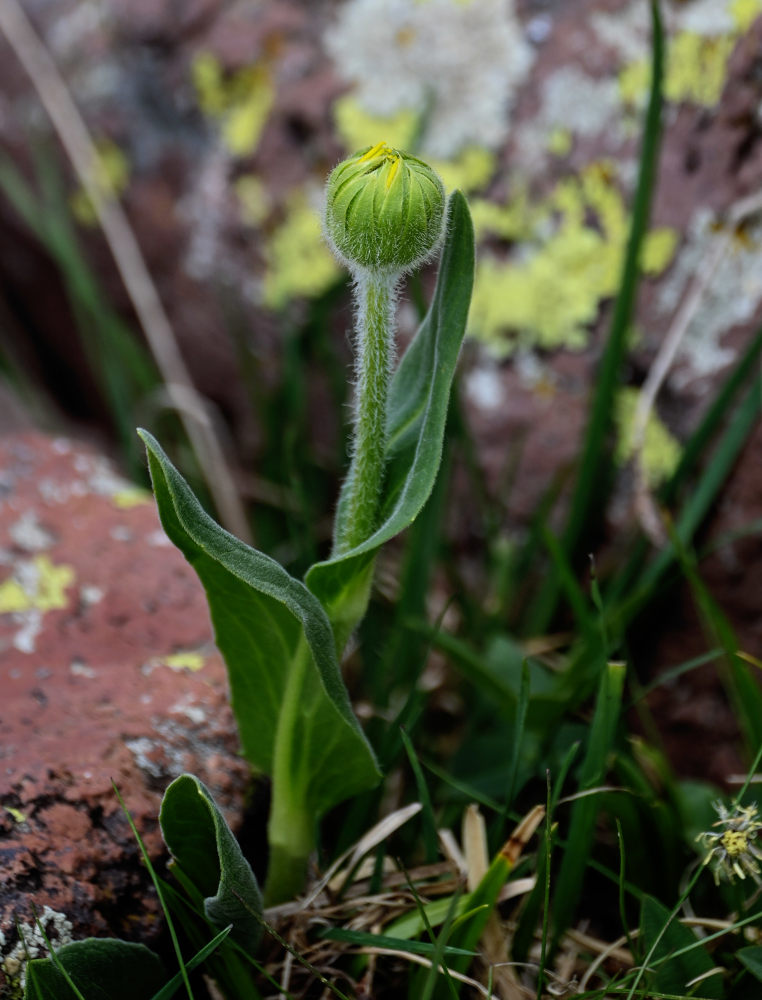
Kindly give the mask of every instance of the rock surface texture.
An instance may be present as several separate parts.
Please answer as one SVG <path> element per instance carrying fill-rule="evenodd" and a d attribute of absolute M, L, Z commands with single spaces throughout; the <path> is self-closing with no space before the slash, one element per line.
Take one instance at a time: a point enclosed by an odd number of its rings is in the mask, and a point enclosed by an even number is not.
<path fill-rule="evenodd" d="M 33 924 L 32 909 L 50 908 L 73 937 L 115 935 L 149 941 L 157 934 L 157 903 L 136 844 L 111 784 L 115 782 L 153 858 L 163 851 L 156 817 L 164 787 L 178 774 L 191 770 L 207 784 L 235 827 L 238 823 L 248 769 L 237 756 L 235 726 L 228 702 L 225 669 L 215 649 L 203 591 L 192 570 L 164 536 L 151 496 L 124 483 L 102 457 L 77 443 L 29 432 L 0 438 L 0 856 L 3 865 L 0 898 L 1 960 L 15 945 L 14 921 Z"/>

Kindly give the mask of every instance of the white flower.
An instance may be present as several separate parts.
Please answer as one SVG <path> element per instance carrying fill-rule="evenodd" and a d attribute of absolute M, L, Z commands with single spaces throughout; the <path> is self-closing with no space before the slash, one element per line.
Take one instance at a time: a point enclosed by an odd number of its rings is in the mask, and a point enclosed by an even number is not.
<path fill-rule="evenodd" d="M 507 135 L 513 94 L 529 70 L 533 55 L 514 13 L 512 0 L 424 0 L 352 0 L 342 7 L 336 24 L 326 33 L 325 45 L 342 77 L 356 86 L 355 96 L 365 111 L 384 118 L 411 109 L 420 114 L 423 127 L 421 153 L 447 159 L 469 144 L 496 150 Z"/>

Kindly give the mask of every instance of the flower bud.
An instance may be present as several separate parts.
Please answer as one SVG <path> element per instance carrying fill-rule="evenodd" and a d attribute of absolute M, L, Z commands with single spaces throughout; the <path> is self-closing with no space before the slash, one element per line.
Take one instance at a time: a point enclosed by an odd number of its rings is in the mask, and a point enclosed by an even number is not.
<path fill-rule="evenodd" d="M 443 234 L 445 197 L 443 184 L 434 170 L 421 160 L 392 148 L 383 142 L 352 155 L 337 166 L 328 178 L 325 217 L 325 232 L 336 253 L 350 267 L 398 272 L 410 269 L 421 263 L 437 249 Z"/>

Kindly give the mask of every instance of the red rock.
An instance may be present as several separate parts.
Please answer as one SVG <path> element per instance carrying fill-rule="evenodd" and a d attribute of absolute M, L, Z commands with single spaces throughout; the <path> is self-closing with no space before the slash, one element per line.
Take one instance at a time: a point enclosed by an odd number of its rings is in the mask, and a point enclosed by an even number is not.
<path fill-rule="evenodd" d="M 84 446 L 27 432 L 0 440 L 0 610 L 0 712 L 0 851 L 4 875 L 0 896 L 0 925 L 10 942 L 15 919 L 29 923 L 32 907 L 49 906 L 72 921 L 74 937 L 90 934 L 120 934 L 147 940 L 157 933 L 157 906 L 135 842 L 110 783 L 114 780 L 152 856 L 163 854 L 157 819 L 162 792 L 171 779 L 188 769 L 205 781 L 235 825 L 249 769 L 238 757 L 235 724 L 229 707 L 225 668 L 215 650 L 203 591 L 194 573 L 163 535 L 152 499 L 119 479 L 107 461 Z M 168 665 L 167 657 L 180 653 L 197 654 L 200 670 Z"/>

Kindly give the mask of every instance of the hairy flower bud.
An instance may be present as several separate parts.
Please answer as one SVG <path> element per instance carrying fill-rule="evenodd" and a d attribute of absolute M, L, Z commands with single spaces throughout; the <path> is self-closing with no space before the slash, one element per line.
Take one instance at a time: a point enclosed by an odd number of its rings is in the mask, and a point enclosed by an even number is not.
<path fill-rule="evenodd" d="M 325 217 L 325 233 L 336 253 L 350 266 L 400 273 L 421 263 L 437 249 L 443 234 L 445 198 L 443 184 L 434 170 L 421 160 L 392 148 L 383 142 L 352 155 L 337 166 L 328 178 Z"/>

